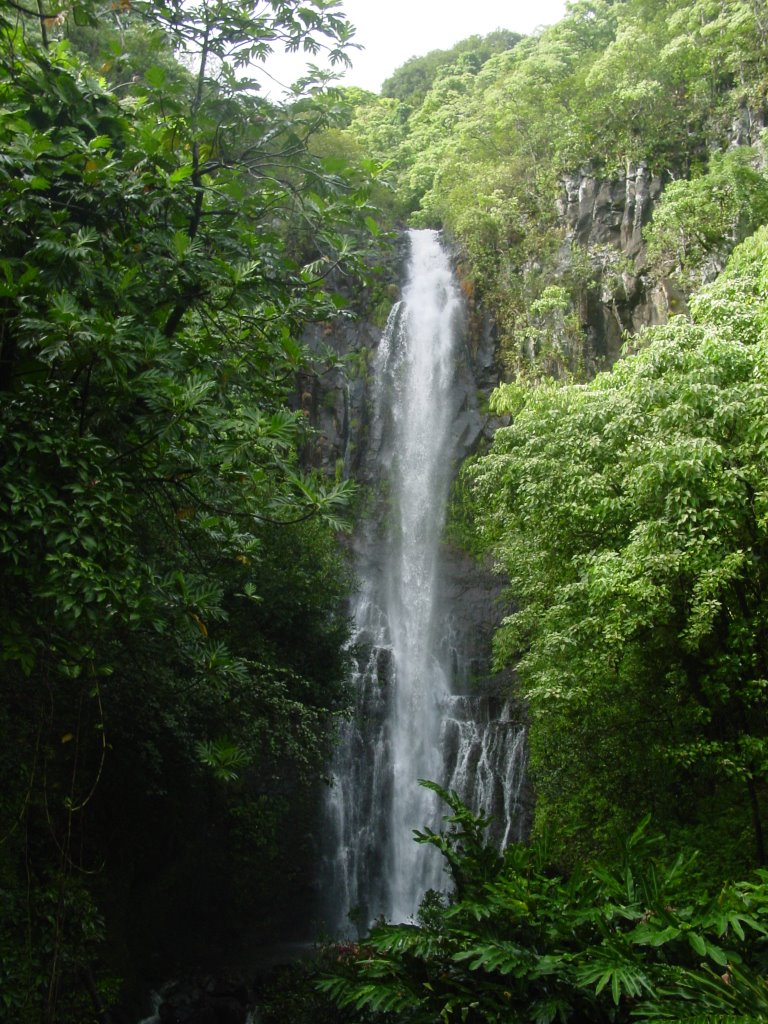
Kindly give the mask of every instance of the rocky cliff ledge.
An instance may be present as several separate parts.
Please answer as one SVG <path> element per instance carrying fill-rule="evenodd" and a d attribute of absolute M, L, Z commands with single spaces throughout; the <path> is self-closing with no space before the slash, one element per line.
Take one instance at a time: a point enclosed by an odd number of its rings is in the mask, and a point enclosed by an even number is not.
<path fill-rule="evenodd" d="M 610 366 L 619 356 L 625 332 L 634 333 L 642 327 L 666 322 L 671 314 L 686 311 L 685 296 L 670 279 L 652 279 L 647 270 L 642 230 L 652 217 L 654 206 L 661 195 L 664 183 L 660 175 L 652 175 L 646 165 L 628 163 L 623 175 L 603 179 L 583 169 L 563 178 L 558 212 L 564 233 L 562 256 L 565 260 L 575 246 L 588 251 L 595 276 L 594 283 L 583 290 L 579 298 L 579 316 L 586 336 L 587 364 L 594 360 L 598 367 Z"/>

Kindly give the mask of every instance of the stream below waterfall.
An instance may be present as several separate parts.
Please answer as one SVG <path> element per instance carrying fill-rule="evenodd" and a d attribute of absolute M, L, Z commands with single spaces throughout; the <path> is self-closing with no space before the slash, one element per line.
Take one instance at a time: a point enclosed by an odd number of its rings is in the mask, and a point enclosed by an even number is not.
<path fill-rule="evenodd" d="M 436 849 L 413 842 L 413 830 L 427 825 L 437 830 L 442 812 L 435 793 L 419 785 L 418 779 L 432 780 L 457 792 L 474 809 L 493 813 L 500 843 L 521 838 L 523 829 L 524 730 L 501 699 L 472 691 L 469 661 L 457 636 L 468 631 L 446 585 L 446 550 L 442 540 L 450 482 L 467 448 L 459 423 L 466 420 L 468 403 L 476 401 L 476 388 L 467 386 L 467 364 L 462 295 L 438 231 L 409 231 L 409 256 L 402 298 L 393 308 L 372 365 L 364 474 L 371 490 L 370 511 L 357 532 L 356 549 L 359 589 L 352 608 L 356 659 L 354 716 L 342 726 L 326 803 L 325 918 L 330 934 L 347 933 L 353 920 L 362 932 L 378 917 L 401 922 L 413 917 L 426 890 L 447 888 L 442 859 Z"/>

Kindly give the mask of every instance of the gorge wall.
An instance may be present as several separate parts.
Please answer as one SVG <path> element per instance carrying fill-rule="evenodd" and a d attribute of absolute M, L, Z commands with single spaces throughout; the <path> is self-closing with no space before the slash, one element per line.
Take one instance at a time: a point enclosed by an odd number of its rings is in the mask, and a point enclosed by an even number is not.
<path fill-rule="evenodd" d="M 321 374 L 303 374 L 299 381 L 299 402 L 316 435 L 305 453 L 308 463 L 332 475 L 338 471 L 358 481 L 365 492 L 376 485 L 376 461 L 381 440 L 372 435 L 373 363 L 384 329 L 364 320 L 313 326 L 306 337 L 312 350 L 331 349 L 339 359 L 337 365 Z M 487 412 L 487 398 L 503 377 L 503 369 L 499 363 L 492 320 L 480 311 L 478 315 L 463 317 L 455 371 L 455 386 L 459 395 L 452 427 L 452 447 L 457 456 L 452 471 L 454 475 L 463 459 L 492 437 L 499 421 Z M 490 678 L 490 640 L 496 623 L 502 586 L 499 579 L 456 547 L 446 545 L 447 561 L 445 585 L 451 592 L 451 604 L 459 610 L 452 628 L 457 643 L 466 652 L 473 680 Z M 398 246 L 399 257 L 406 255 L 403 243 Z"/>
<path fill-rule="evenodd" d="M 438 829 L 443 811 L 433 794 L 418 787 L 417 779 L 428 779 L 459 793 L 467 803 L 494 816 L 499 840 L 521 839 L 528 829 L 524 729 L 519 707 L 506 700 L 504 681 L 490 669 L 491 636 L 499 615 L 500 580 L 441 538 L 450 481 L 464 459 L 494 427 L 483 409 L 486 396 L 499 379 L 491 330 L 470 340 L 461 290 L 443 245 L 434 231 L 409 232 L 408 280 L 383 332 L 365 325 L 359 333 L 344 326 L 319 329 L 312 340 L 315 347 L 330 346 L 347 362 L 318 378 L 301 382 L 303 410 L 323 433 L 311 456 L 322 469 L 351 476 L 361 485 L 361 498 L 348 553 L 359 579 L 351 610 L 355 628 L 353 655 L 354 717 L 341 725 L 319 844 L 323 850 L 326 927 L 335 935 L 346 930 L 349 910 L 364 929 L 380 914 L 399 921 L 414 913 L 425 890 L 445 887 L 440 861 L 415 848 L 410 830 L 426 826 Z"/>
<path fill-rule="evenodd" d="M 450 611 L 442 625 L 442 657 L 450 661 L 451 698 L 443 698 L 443 774 L 435 780 L 457 788 L 470 805 L 496 816 L 498 837 L 507 840 L 524 836 L 530 817 L 531 796 L 524 781 L 523 708 L 505 702 L 510 680 L 491 671 L 491 640 L 502 610 L 503 582 L 488 569 L 443 541 L 441 555 L 441 601 Z M 644 325 L 663 322 L 684 303 L 668 281 L 653 281 L 645 272 L 642 232 L 663 185 L 642 166 L 628 166 L 622 179 L 602 180 L 583 171 L 566 178 L 558 210 L 562 235 L 560 258 L 565 264 L 575 249 L 587 251 L 598 271 L 577 298 L 585 367 L 608 366 L 618 358 L 624 336 Z M 359 526 L 348 542 L 350 560 L 368 577 L 383 575 L 391 504 L 381 466 L 392 460 L 392 440 L 378 418 L 377 377 L 382 352 L 392 341 L 382 328 L 364 320 L 317 324 L 307 336 L 311 349 L 336 356 L 323 372 L 303 374 L 299 382 L 299 406 L 316 433 L 305 451 L 305 461 L 328 474 L 354 478 L 361 486 Z M 463 459 L 488 441 L 499 423 L 486 412 L 488 396 L 503 377 L 493 320 L 468 296 L 453 361 L 450 407 L 450 476 L 455 475 Z M 380 728 L 392 687 L 391 650 L 366 612 L 357 640 L 355 682 L 359 716 Z M 357 793 L 368 785 L 360 763 L 372 743 L 362 730 L 348 740 L 353 775 L 337 788 Z M 357 857 L 356 877 L 376 874 L 383 856 L 374 837 Z M 380 813 L 368 796 L 355 805 L 353 832 L 359 833 Z M 493 785 L 478 781 L 492 759 Z M 334 829 L 349 813 L 336 807 Z M 350 899 L 367 914 L 381 909 Z M 331 919 L 331 929 L 344 927 L 339 916 Z M 366 599 L 364 578 L 356 606 Z M 396 247 L 401 263 L 406 252 L 402 243 Z M 509 778 L 504 778 L 503 760 L 510 764 Z M 521 742 L 509 742 L 513 730 Z"/>
<path fill-rule="evenodd" d="M 646 164 L 628 163 L 620 176 L 604 177 L 582 168 L 563 178 L 556 208 L 561 243 L 555 273 L 566 271 L 575 249 L 586 251 L 591 261 L 592 279 L 579 290 L 575 299 L 588 374 L 611 365 L 619 357 L 625 334 L 634 334 L 642 327 L 666 322 L 670 315 L 686 311 L 686 296 L 670 278 L 653 276 L 647 267 L 642 234 L 665 187 L 662 176 L 650 172 Z M 300 404 L 317 435 L 306 454 L 308 463 L 334 473 L 340 462 L 346 474 L 366 483 L 365 461 L 370 402 L 370 365 L 384 328 L 364 318 L 356 321 L 341 321 L 311 327 L 306 337 L 312 350 L 331 349 L 343 362 L 320 375 L 303 374 L 299 381 Z M 493 432 L 497 423 L 479 411 L 506 372 L 497 347 L 497 332 L 493 315 L 468 287 L 466 320 L 463 337 L 464 361 L 459 371 L 464 377 L 465 402 L 455 428 L 462 436 L 461 446 L 465 456 Z M 405 251 L 402 238 L 385 262 L 393 283 L 393 296 L 399 294 L 401 267 Z M 460 276 L 464 257 L 457 250 L 453 261 Z M 351 297 L 354 308 L 360 306 L 360 297 Z M 363 305 L 371 298 L 363 295 Z"/>
<path fill-rule="evenodd" d="M 642 230 L 651 220 L 654 207 L 663 190 L 662 176 L 649 173 L 647 165 L 629 163 L 621 177 L 601 178 L 582 169 L 563 179 L 558 214 L 563 234 L 563 258 L 567 259 L 572 246 L 581 247 L 590 254 L 597 281 L 579 296 L 579 317 L 584 334 L 587 364 L 595 363 L 602 368 L 610 365 L 619 357 L 624 335 L 636 333 L 641 327 L 666 322 L 671 314 L 685 311 L 685 297 L 670 278 L 655 279 L 647 272 Z"/>

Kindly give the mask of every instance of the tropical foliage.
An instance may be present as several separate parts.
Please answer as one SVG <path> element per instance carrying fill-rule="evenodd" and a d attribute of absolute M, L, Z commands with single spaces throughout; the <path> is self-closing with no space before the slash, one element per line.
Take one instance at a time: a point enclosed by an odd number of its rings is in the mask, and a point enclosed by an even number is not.
<path fill-rule="evenodd" d="M 490 399 L 498 428 L 488 449 L 467 465 L 455 490 L 452 538 L 493 561 L 508 582 L 507 614 L 495 635 L 495 664 L 515 668 L 515 692 L 529 708 L 530 775 L 536 793 L 532 844 L 497 852 L 483 838 L 484 821 L 442 790 L 451 810 L 444 833 L 416 835 L 445 854 L 451 885 L 448 894 L 428 894 L 414 924 L 379 924 L 354 947 L 345 947 L 321 990 L 347 1009 L 380 1021 L 753 1021 L 766 1017 L 765 898 L 768 724 L 765 606 L 768 291 L 768 195 L 762 127 L 768 78 L 768 24 L 761 6 L 742 0 L 719 3 L 629 3 L 572 2 L 562 22 L 477 65 L 458 58 L 435 69 L 428 88 L 416 77 L 409 107 L 407 68 L 387 99 L 358 108 L 355 122 L 374 148 L 385 123 L 402 214 L 418 225 L 444 226 L 458 243 L 465 294 L 492 311 L 508 378 Z M 596 309 L 616 319 L 627 346 L 613 369 L 597 375 Z M 592 188 L 623 213 L 593 232 L 580 192 Z M 655 320 L 686 312 L 638 335 L 627 311 L 642 293 Z M 632 212 L 629 193 L 648 182 L 647 205 Z M 647 299 L 655 289 L 667 296 L 664 314 Z"/>
<path fill-rule="evenodd" d="M 445 854 L 454 891 L 428 896 L 414 925 L 379 925 L 366 940 L 324 953 L 337 970 L 314 1005 L 304 976 L 264 1010 L 275 1020 L 492 1021 L 756 1020 L 766 1016 L 766 875 L 734 883 L 765 862 L 768 759 L 767 566 L 768 194 L 762 133 L 768 87 L 768 19 L 757 0 L 575 0 L 560 23 L 524 40 L 504 30 L 411 60 L 388 79 L 382 96 L 327 88 L 329 75 L 312 67 L 283 105 L 263 98 L 251 70 L 277 46 L 344 64 L 354 35 L 337 0 L 71 2 L 61 9 L 9 0 L 0 12 L 0 673 L 0 1014 L 21 1024 L 102 1020 L 120 991 L 246 938 L 255 942 L 307 913 L 314 810 L 332 723 L 347 708 L 344 597 L 350 585 L 335 535 L 349 525 L 351 484 L 305 469 L 313 435 L 295 397 L 296 380 L 322 372 L 328 353 L 304 350 L 305 326 L 347 316 L 350 296 L 380 317 L 392 296 L 370 285 L 369 268 L 387 228 L 405 220 L 450 231 L 471 315 L 490 310 L 507 378 L 489 409 L 502 428 L 460 482 L 456 534 L 508 576 L 510 609 L 495 638 L 498 665 L 512 665 L 530 711 L 531 771 L 537 799 L 533 843 L 498 853 L 484 839 L 484 822 L 448 793 L 448 830 L 417 836 Z M 625 188 L 647 181 L 654 201 L 638 213 L 632 252 L 619 251 L 622 222 L 600 244 L 561 219 L 584 182 Z M 621 304 L 658 288 L 691 312 L 633 338 L 615 369 L 590 379 L 609 359 L 590 336 L 596 307 L 633 327 Z"/>
<path fill-rule="evenodd" d="M 699 829 L 714 870 L 726 872 L 765 861 L 766 738 L 765 559 L 766 357 L 768 234 L 763 228 L 737 251 L 728 270 L 693 302 L 693 321 L 681 317 L 639 336 L 636 352 L 587 385 L 502 386 L 493 397 L 494 408 L 511 422 L 496 433 L 491 450 L 470 469 L 480 536 L 508 575 L 515 609 L 503 622 L 496 637 L 496 660 L 515 663 L 533 716 L 531 739 L 539 826 L 552 828 L 562 857 L 604 848 L 639 813 L 650 810 L 671 830 Z"/>
<path fill-rule="evenodd" d="M 351 485 L 303 473 L 297 453 L 311 438 L 293 399 L 297 371 L 314 372 L 301 340 L 305 323 L 338 316 L 345 302 L 329 282 L 364 273 L 370 170 L 312 155 L 311 137 L 331 123 L 335 104 L 310 92 L 279 108 L 260 98 L 235 71 L 279 41 L 315 50 L 324 40 L 339 57 L 351 31 L 333 2 L 267 4 L 257 18 L 241 5 L 123 5 L 107 12 L 103 34 L 94 7 L 84 2 L 49 20 L 12 5 L 0 15 L 0 193 L 4 217 L 0 254 L 0 527 L 2 710 L 0 998 L 15 1021 L 82 1021 L 110 986 L 99 961 L 105 934 L 113 944 L 112 971 L 146 970 L 146 936 L 159 963 L 195 956 L 243 919 L 260 917 L 268 929 L 301 901 L 312 802 L 332 716 L 346 706 L 343 597 L 348 585 L 334 536 L 346 524 Z M 296 905 L 275 885 L 278 870 Z M 173 47 L 184 47 L 186 66 L 177 63 Z"/>
<path fill-rule="evenodd" d="M 712 893 L 695 886 L 694 857 L 681 855 L 671 861 L 664 860 L 645 820 L 630 836 L 612 866 L 583 867 L 564 877 L 551 867 L 544 846 L 510 846 L 501 856 L 484 838 L 485 819 L 472 814 L 457 797 L 434 786 L 451 807 L 444 832 L 417 834 L 418 841 L 436 846 L 446 858 L 455 893 L 448 899 L 432 893 L 423 903 L 417 923 L 376 926 L 360 947 L 343 949 L 334 972 L 318 984 L 343 1006 L 371 1012 L 376 1021 L 536 1022 L 709 1021 L 731 1024 L 762 1019 L 768 1010 L 768 993 L 765 988 L 768 876 L 762 871 L 753 881 L 726 885 Z"/>
<path fill-rule="evenodd" d="M 670 277 L 685 295 L 719 273 L 730 250 L 765 219 L 765 165 L 759 151 L 768 89 L 768 27 L 762 5 L 751 1 L 627 0 L 619 4 L 598 0 L 573 2 L 560 22 L 520 41 L 495 34 L 409 61 L 386 82 L 380 99 L 370 97 L 360 104 L 348 131 L 369 153 L 388 159 L 399 205 L 391 213 L 419 226 L 443 226 L 461 246 L 466 294 L 491 311 L 507 371 L 518 376 L 575 375 L 584 380 L 601 368 L 588 309 L 603 308 L 619 320 L 618 332 L 634 328 L 631 316 L 621 310 L 628 292 L 649 295 Z M 640 245 L 621 262 L 616 251 L 635 214 L 629 209 L 638 176 L 649 182 L 654 198 L 667 191 L 654 215 L 647 254 Z M 578 207 L 580 185 L 587 179 L 612 189 L 601 231 L 608 237 L 595 239 L 588 236 L 591 208 L 573 213 L 578 228 L 564 244 L 561 215 L 570 200 Z M 565 325 L 548 331 L 545 339 L 531 307 L 550 286 L 563 289 L 567 302 Z M 616 213 L 616 203 L 627 203 L 628 225 Z M 636 214 L 646 224 L 651 207 L 643 206 Z"/>

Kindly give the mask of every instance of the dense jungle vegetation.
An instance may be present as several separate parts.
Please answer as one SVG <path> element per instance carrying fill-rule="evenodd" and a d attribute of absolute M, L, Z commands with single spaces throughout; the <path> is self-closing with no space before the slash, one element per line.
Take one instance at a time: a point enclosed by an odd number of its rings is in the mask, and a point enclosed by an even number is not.
<path fill-rule="evenodd" d="M 0 1018 L 27 1024 L 113 1020 L 130 993 L 177 968 L 234 960 L 236 950 L 288 931 L 310 902 L 312 818 L 334 718 L 347 708 L 344 598 L 352 585 L 336 538 L 355 514 L 353 485 L 301 467 L 310 429 L 294 398 L 297 372 L 322 374 L 332 354 L 304 350 L 305 325 L 346 316 L 349 295 L 374 296 L 367 313 L 381 316 L 387 292 L 367 285 L 388 231 L 403 223 L 444 228 L 456 246 L 471 319 L 492 318 L 505 380 L 490 401 L 496 437 L 463 471 L 454 500 L 452 536 L 506 573 L 509 599 L 494 647 L 498 666 L 512 664 L 530 715 L 530 770 L 537 801 L 531 844 L 499 853 L 485 842 L 482 813 L 447 793 L 446 831 L 417 837 L 445 854 L 453 895 L 429 894 L 413 925 L 377 927 L 362 943 L 333 947 L 264 1007 L 268 1021 L 752 1021 L 768 1018 L 768 791 L 768 189 L 764 129 L 768 113 L 768 12 L 762 0 L 574 0 L 562 22 L 528 39 L 503 30 L 406 62 L 376 95 L 327 87 L 319 71 L 285 104 L 267 102 L 247 78 L 247 65 L 283 43 L 344 62 L 352 32 L 334 0 L 74 3 L 61 10 L 9 0 L 0 10 L 0 184 L 4 222 L 0 243 L 0 627 L 3 700 L 0 706 Z M 656 187 L 639 246 L 583 237 L 565 227 L 568 182 L 635 180 L 640 170 Z M 592 315 L 597 306 L 614 313 L 627 342 L 620 362 L 594 344 Z M 659 287 L 670 300 L 639 333 L 628 309 Z"/>
<path fill-rule="evenodd" d="M 342 62 L 350 29 L 330 4 L 122 4 L 102 10 L 86 1 L 47 19 L 15 3 L 0 11 L 2 235 L 0 257 L 0 440 L 2 706 L 0 892 L 0 1012 L 6 1020 L 63 1022 L 93 1020 L 126 987 L 183 964 L 227 955 L 243 939 L 256 944 L 285 930 L 307 904 L 313 852 L 308 840 L 331 720 L 347 706 L 344 599 L 350 586 L 335 534 L 348 524 L 351 483 L 304 474 L 298 456 L 308 430 L 294 399 L 297 369 L 314 372 L 300 341 L 305 323 L 343 316 L 344 300 L 326 283 L 362 274 L 372 170 L 313 155 L 311 140 L 337 118 L 334 102 L 310 81 L 295 102 L 275 107 L 250 88 L 241 70 L 271 45 L 326 50 Z"/>
<path fill-rule="evenodd" d="M 442 849 L 455 886 L 451 899 L 428 898 L 414 926 L 378 926 L 360 946 L 343 950 L 324 989 L 356 1019 L 485 1021 L 758 1020 L 768 1016 L 765 890 L 768 735 L 766 619 L 768 249 L 768 188 L 765 126 L 768 113 L 768 12 L 761 2 L 572 2 L 562 22 L 522 41 L 504 33 L 409 62 L 385 83 L 382 97 L 363 97 L 346 137 L 349 147 L 389 156 L 396 191 L 387 209 L 415 225 L 444 227 L 456 242 L 469 307 L 492 312 L 506 377 L 489 402 L 498 425 L 492 444 L 465 468 L 455 493 L 453 535 L 505 573 L 508 603 L 494 643 L 497 666 L 512 666 L 530 717 L 530 773 L 536 800 L 531 846 L 498 856 L 483 840 L 482 823 L 451 794 L 445 832 L 419 838 Z M 621 360 L 597 344 L 596 309 L 619 320 L 625 344 Z M 584 225 L 579 193 L 592 182 L 606 183 L 602 224 Z M 653 185 L 642 225 L 625 223 L 630 191 L 641 177 Z"/>

